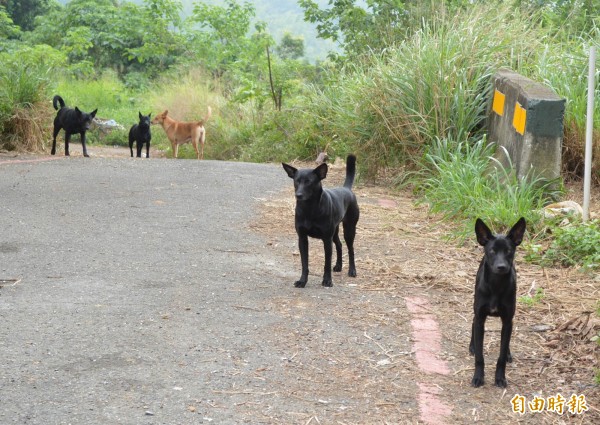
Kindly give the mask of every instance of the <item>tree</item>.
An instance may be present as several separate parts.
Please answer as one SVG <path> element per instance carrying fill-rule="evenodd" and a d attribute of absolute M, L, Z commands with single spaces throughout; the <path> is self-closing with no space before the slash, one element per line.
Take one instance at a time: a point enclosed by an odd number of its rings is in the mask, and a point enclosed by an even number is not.
<path fill-rule="evenodd" d="M 181 3 L 173 0 L 146 0 L 142 6 L 127 1 L 121 5 L 111 0 L 72 0 L 64 6 L 37 18 L 35 29 L 24 37 L 32 44 L 48 44 L 67 53 L 70 63 L 79 66 L 87 62 L 97 71 L 107 68 L 112 68 L 122 77 L 131 72 L 141 72 L 148 76 L 154 76 L 173 65 L 184 51 L 184 39 L 174 30 L 180 23 L 179 13 L 181 9 Z"/>
<path fill-rule="evenodd" d="M 19 27 L 15 25 L 13 21 L 4 8 L 4 7 L 0 6 L 0 41 L 4 39 L 13 39 L 18 37 L 20 33 Z"/>
<path fill-rule="evenodd" d="M 298 59 L 304 56 L 304 38 L 300 36 L 293 36 L 291 33 L 287 32 L 283 35 L 282 39 L 276 49 L 277 54 L 283 59 Z"/>
<path fill-rule="evenodd" d="M 239 63 L 241 57 L 253 50 L 248 36 L 251 22 L 255 15 L 255 7 L 250 3 L 239 4 L 236 0 L 229 0 L 225 6 L 210 5 L 202 3 L 196 3 L 189 21 L 198 24 L 203 31 L 194 33 L 194 42 L 202 52 L 200 56 L 205 64 L 215 76 L 220 77 L 233 66 Z"/>
<path fill-rule="evenodd" d="M 447 0 L 443 1 L 435 0 L 329 0 L 330 7 L 326 9 L 320 9 L 315 0 L 298 0 L 298 4 L 305 10 L 305 20 L 316 24 L 318 37 L 338 42 L 347 56 L 354 57 L 364 54 L 377 53 L 404 40 L 413 30 L 421 28 L 422 22 L 428 20 L 437 15 L 450 14 L 460 9 L 471 7 L 472 3 L 484 0 Z"/>
<path fill-rule="evenodd" d="M 0 6 L 4 6 L 7 12 L 15 24 L 19 26 L 24 31 L 29 31 L 34 28 L 34 17 L 47 13 L 51 8 L 56 7 L 56 2 L 53 0 L 0 0 Z"/>

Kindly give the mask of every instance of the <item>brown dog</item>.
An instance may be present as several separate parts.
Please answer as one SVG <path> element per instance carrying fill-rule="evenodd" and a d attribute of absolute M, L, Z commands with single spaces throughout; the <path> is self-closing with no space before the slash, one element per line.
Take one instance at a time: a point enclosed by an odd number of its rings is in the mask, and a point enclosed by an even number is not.
<path fill-rule="evenodd" d="M 164 130 L 171 143 L 174 157 L 177 158 L 178 154 L 178 146 L 186 143 L 191 142 L 197 155 L 197 159 L 203 159 L 203 153 L 206 136 L 206 132 L 204 124 L 211 116 L 212 111 L 209 105 L 207 114 L 204 120 L 192 122 L 183 122 L 175 120 L 169 117 L 167 110 L 155 116 L 151 123 L 154 124 L 160 124 Z M 197 145 L 200 144 L 200 153 Z"/>

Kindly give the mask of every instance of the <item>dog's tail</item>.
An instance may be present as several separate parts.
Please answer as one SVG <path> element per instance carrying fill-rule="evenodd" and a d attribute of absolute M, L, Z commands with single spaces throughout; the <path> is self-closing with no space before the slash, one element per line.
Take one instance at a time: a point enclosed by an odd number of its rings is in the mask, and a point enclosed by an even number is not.
<path fill-rule="evenodd" d="M 65 107 L 65 103 L 61 96 L 57 95 L 55 95 L 53 99 L 53 106 L 55 110 L 59 110 L 61 108 Z M 60 104 L 60 108 L 59 109 L 58 104 Z"/>
<path fill-rule="evenodd" d="M 354 181 L 356 170 L 356 158 L 355 156 L 351 154 L 352 155 L 348 155 L 347 159 L 346 168 L 346 176 L 345 181 L 343 186 L 346 188 L 351 189 Z"/>
<path fill-rule="evenodd" d="M 209 105 L 208 108 L 207 114 L 204 119 L 204 122 L 208 121 L 209 117 L 210 118 L 212 114 L 212 109 Z"/>

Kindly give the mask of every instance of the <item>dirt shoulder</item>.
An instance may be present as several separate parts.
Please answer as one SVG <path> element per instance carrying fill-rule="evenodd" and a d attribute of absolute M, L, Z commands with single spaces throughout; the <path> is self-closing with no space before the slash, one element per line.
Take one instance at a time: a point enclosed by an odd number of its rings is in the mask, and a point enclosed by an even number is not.
<path fill-rule="evenodd" d="M 357 285 L 359 296 L 376 292 L 385 299 L 394 301 L 397 307 L 390 311 L 346 311 L 340 314 L 351 315 L 366 326 L 377 329 L 378 323 L 397 324 L 397 340 L 411 340 L 412 336 L 407 326 L 410 316 L 406 308 L 406 298 L 418 296 L 428 300 L 430 311 L 441 325 L 443 341 L 438 357 L 446 361 L 452 370 L 449 374 L 435 376 L 433 380 L 440 389 L 440 399 L 453 407 L 447 422 L 460 424 L 479 420 L 488 423 L 594 423 L 600 421 L 600 387 L 594 383 L 594 374 L 600 367 L 599 346 L 589 339 L 600 332 L 600 321 L 595 313 L 600 295 L 600 279 L 568 269 L 538 267 L 525 262 L 521 250 L 517 258 L 518 282 L 518 297 L 526 296 L 538 288 L 543 288 L 544 297 L 532 303 L 518 302 L 511 349 L 515 361 L 507 367 L 508 386 L 504 391 L 490 384 L 499 348 L 500 321 L 490 317 L 486 326 L 485 356 L 487 381 L 483 388 L 475 389 L 470 386 L 474 362 L 468 351 L 471 322 L 474 278 L 482 253 L 474 238 L 463 246 L 445 240 L 451 229 L 437 217 L 429 214 L 426 206 L 418 206 L 410 193 L 360 184 L 355 189 L 362 211 L 357 231 L 356 247 L 358 278 L 350 283 L 343 277 L 343 284 Z M 299 274 L 299 262 L 293 225 L 294 193 L 291 188 L 279 197 L 264 203 L 261 219 L 254 224 L 254 229 L 267 237 L 274 255 L 280 255 L 295 263 Z M 401 383 L 415 383 L 424 374 L 415 365 L 414 352 L 400 353 L 387 346 L 390 363 L 385 366 L 374 362 L 374 371 L 389 367 L 388 374 L 378 384 L 378 391 L 387 395 L 388 409 L 402 410 L 402 401 L 415 391 L 414 387 Z M 545 408 L 535 414 L 526 405 L 524 415 L 512 412 L 511 398 L 523 395 L 525 402 L 532 402 L 535 397 L 547 399 L 559 394 L 568 400 L 573 395 L 584 396 L 589 410 L 581 415 L 562 414 Z M 312 270 L 321 270 L 323 258 L 321 244 L 317 240 L 311 244 L 310 259 Z M 333 167 L 327 179 L 327 186 L 334 186 L 343 180 L 343 167 Z M 404 376 L 400 382 L 393 376 Z M 578 200 L 574 192 L 571 197 Z"/>

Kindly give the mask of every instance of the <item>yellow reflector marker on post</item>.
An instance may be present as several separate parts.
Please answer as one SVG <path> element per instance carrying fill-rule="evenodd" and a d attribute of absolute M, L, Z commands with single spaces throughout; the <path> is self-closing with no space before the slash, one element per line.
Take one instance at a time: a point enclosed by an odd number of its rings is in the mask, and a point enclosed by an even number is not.
<path fill-rule="evenodd" d="M 513 120 L 513 126 L 519 134 L 524 135 L 526 123 L 526 116 L 527 114 L 525 109 L 521 106 L 519 102 L 516 102 Z"/>
<path fill-rule="evenodd" d="M 493 111 L 500 116 L 503 116 L 504 114 L 505 95 L 496 89 L 495 90 L 493 100 Z"/>

